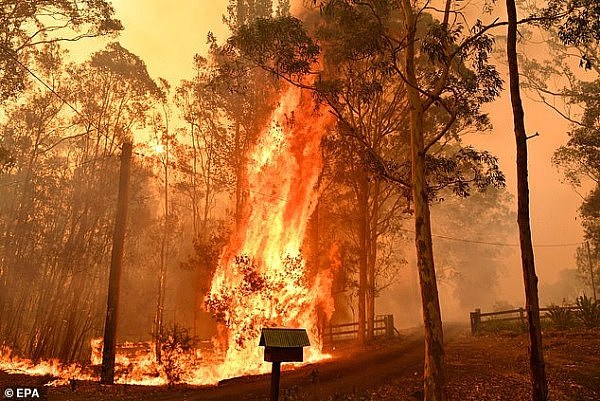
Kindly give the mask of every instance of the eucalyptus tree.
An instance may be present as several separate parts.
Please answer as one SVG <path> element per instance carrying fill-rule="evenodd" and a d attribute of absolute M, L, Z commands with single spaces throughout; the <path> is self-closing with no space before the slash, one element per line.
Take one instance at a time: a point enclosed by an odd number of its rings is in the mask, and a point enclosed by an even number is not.
<path fill-rule="evenodd" d="M 405 111 L 402 106 L 406 98 L 405 88 L 402 82 L 389 80 L 389 70 L 385 58 L 379 51 L 373 31 L 378 28 L 379 21 L 366 9 L 356 9 L 340 3 L 315 21 L 315 38 L 321 44 L 322 64 L 323 68 L 315 85 L 315 92 L 319 99 L 328 105 L 338 121 L 337 135 L 330 137 L 329 149 L 337 148 L 339 162 L 334 175 L 354 193 L 354 204 L 350 208 L 349 221 L 356 221 L 352 237 L 358 257 L 358 281 L 356 285 L 358 304 L 358 339 L 361 344 L 374 336 L 375 297 L 380 289 L 377 283 L 378 261 L 379 245 L 383 238 L 398 228 L 398 224 L 390 224 L 393 218 L 401 217 L 400 209 L 407 209 L 407 193 L 391 182 L 385 181 L 371 171 L 372 153 L 388 159 L 406 152 L 406 133 L 403 129 L 406 123 Z M 344 191 L 338 184 L 330 190 Z"/>
<path fill-rule="evenodd" d="M 562 170 L 567 181 L 577 188 L 585 182 L 593 184 L 593 189 L 585 196 L 579 211 L 587 244 L 582 244 L 577 251 L 577 265 L 587 283 L 595 287 L 588 276 L 597 277 L 597 257 L 600 246 L 600 232 L 598 196 L 600 179 L 600 165 L 598 161 L 600 126 L 598 122 L 600 98 L 600 6 L 596 1 L 583 0 L 553 1 L 541 7 L 530 6 L 528 10 L 543 19 L 540 25 L 547 37 L 549 51 L 546 59 L 524 59 L 524 88 L 536 94 L 539 100 L 556 112 L 571 125 L 568 142 L 557 149 L 551 161 Z M 578 68 L 574 66 L 578 60 Z"/>
<path fill-rule="evenodd" d="M 209 35 L 211 61 L 216 72 L 212 77 L 212 89 L 221 96 L 221 106 L 231 123 L 229 134 L 223 144 L 223 149 L 227 154 L 223 159 L 227 161 L 233 173 L 233 190 L 235 201 L 235 208 L 234 212 L 236 225 L 240 223 L 244 216 L 246 202 L 248 198 L 248 185 L 245 168 L 249 151 L 259 133 L 265 126 L 270 113 L 274 108 L 278 99 L 278 88 L 273 77 L 249 64 L 228 46 L 217 46 L 215 38 Z M 236 32 L 257 19 L 273 17 L 275 11 L 279 15 L 287 15 L 289 11 L 289 2 L 279 1 L 275 9 L 272 0 L 229 0 L 228 13 L 224 18 L 231 31 Z"/>
<path fill-rule="evenodd" d="M 177 89 L 175 101 L 184 119 L 188 126 L 181 131 L 189 139 L 190 145 L 181 144 L 177 150 L 178 166 L 183 173 L 176 185 L 177 190 L 187 199 L 192 217 L 193 247 L 193 254 L 188 261 L 183 264 L 186 269 L 195 270 L 194 334 L 198 333 L 203 302 L 207 291 L 206 284 L 209 280 L 207 276 L 216 266 L 212 258 L 205 255 L 214 252 L 215 236 L 221 238 L 218 218 L 214 216 L 217 197 L 231 187 L 238 187 L 235 173 L 240 171 L 237 167 L 237 159 L 233 164 L 229 156 L 237 153 L 232 149 L 231 126 L 227 109 L 229 95 L 216 90 L 213 80 L 218 73 L 210 60 L 197 55 L 194 60 L 195 74 L 191 80 L 184 80 Z"/>

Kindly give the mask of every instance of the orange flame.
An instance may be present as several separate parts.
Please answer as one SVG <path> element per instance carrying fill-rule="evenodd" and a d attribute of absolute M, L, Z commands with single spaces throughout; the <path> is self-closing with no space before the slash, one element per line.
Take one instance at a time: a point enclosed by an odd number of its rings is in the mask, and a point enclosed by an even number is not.
<path fill-rule="evenodd" d="M 257 347 L 261 327 L 281 326 L 308 329 L 312 345 L 307 355 L 309 360 L 321 359 L 317 322 L 318 310 L 332 313 L 331 282 L 328 271 L 319 272 L 314 278 L 309 277 L 301 249 L 309 219 L 316 205 L 318 196 L 316 185 L 322 166 L 320 155 L 320 143 L 330 116 L 318 114 L 310 97 L 297 88 L 288 88 L 274 113 L 270 125 L 260 138 L 249 156 L 248 173 L 249 189 L 246 217 L 224 251 L 212 282 L 211 290 L 207 298 L 208 308 L 227 326 L 229 347 L 221 371 L 225 377 L 269 370 L 269 365 L 262 361 L 262 350 Z"/>

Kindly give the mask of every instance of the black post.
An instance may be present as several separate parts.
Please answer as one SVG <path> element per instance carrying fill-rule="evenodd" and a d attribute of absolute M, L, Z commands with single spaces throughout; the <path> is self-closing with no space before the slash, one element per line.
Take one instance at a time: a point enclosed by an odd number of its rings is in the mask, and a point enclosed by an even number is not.
<path fill-rule="evenodd" d="M 112 251 L 108 293 L 107 309 L 104 334 L 101 377 L 101 383 L 106 384 L 114 384 L 115 351 L 120 282 L 127 214 L 128 191 L 132 150 L 132 143 L 123 143 L 122 148 L 118 200 Z"/>
<path fill-rule="evenodd" d="M 587 254 L 588 258 L 590 272 L 590 276 L 593 295 L 594 301 L 597 301 L 596 287 L 595 286 L 594 267 L 592 261 L 591 253 L 589 243 L 589 241 L 586 241 Z"/>
<path fill-rule="evenodd" d="M 395 334 L 394 331 L 395 330 L 394 323 L 393 315 L 388 315 L 385 317 L 386 335 L 389 338 L 393 338 Z"/>
<path fill-rule="evenodd" d="M 481 320 L 481 310 L 479 309 L 475 309 L 475 312 L 471 312 L 470 314 L 471 326 L 471 330 L 472 336 L 476 334 L 479 328 Z"/>
<path fill-rule="evenodd" d="M 271 401 L 278 401 L 279 392 L 280 376 L 280 368 L 281 362 L 275 360 L 272 364 L 271 387 Z"/>

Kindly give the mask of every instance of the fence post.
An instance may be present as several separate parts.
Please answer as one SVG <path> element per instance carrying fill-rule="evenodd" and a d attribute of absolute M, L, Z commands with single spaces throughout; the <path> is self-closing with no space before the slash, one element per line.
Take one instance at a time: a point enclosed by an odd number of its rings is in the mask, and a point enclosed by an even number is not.
<path fill-rule="evenodd" d="M 385 324 L 385 329 L 386 337 L 389 338 L 393 338 L 395 333 L 394 332 L 394 322 L 393 315 L 389 314 L 391 315 L 386 315 L 384 320 Z"/>
<path fill-rule="evenodd" d="M 475 309 L 475 311 L 470 313 L 471 329 L 471 335 L 475 335 L 479 328 L 481 321 L 481 309 Z"/>

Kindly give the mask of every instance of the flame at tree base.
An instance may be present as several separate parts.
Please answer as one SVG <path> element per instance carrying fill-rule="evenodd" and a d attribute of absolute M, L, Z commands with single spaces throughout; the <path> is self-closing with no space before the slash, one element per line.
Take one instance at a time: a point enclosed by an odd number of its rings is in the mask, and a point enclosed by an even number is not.
<path fill-rule="evenodd" d="M 215 384 L 224 379 L 245 375 L 266 373 L 271 369 L 270 364 L 263 361 L 263 351 L 258 345 L 261 328 L 278 326 L 307 329 L 312 346 L 305 350 L 305 364 L 330 357 L 321 352 L 321 340 L 319 336 L 319 323 L 328 320 L 333 312 L 332 283 L 336 265 L 322 271 L 316 266 L 308 267 L 301 251 L 309 219 L 318 201 L 317 183 L 322 166 L 320 155 L 320 142 L 330 117 L 318 113 L 310 96 L 297 88 L 291 87 L 282 96 L 279 105 L 274 111 L 269 125 L 260 135 L 254 148 L 247 157 L 248 199 L 243 219 L 224 250 L 212 281 L 211 289 L 206 300 L 207 307 L 220 323 L 220 343 L 226 345 L 223 353 L 201 353 L 197 350 L 184 351 L 176 347 L 163 354 L 163 364 L 158 366 L 151 343 L 133 352 L 117 353 L 115 382 L 127 384 L 162 385 L 177 382 L 199 385 Z M 98 375 L 78 364 L 64 365 L 55 360 L 35 364 L 30 360 L 14 357 L 9 348 L 0 348 L 0 370 L 33 375 L 50 375 L 60 378 L 52 384 L 66 384 L 69 379 L 96 380 Z M 95 339 L 91 341 L 93 366 L 101 362 L 101 340 Z"/>
<path fill-rule="evenodd" d="M 322 358 L 318 322 L 329 318 L 333 310 L 331 287 L 333 270 L 329 269 L 320 271 L 315 265 L 311 275 L 301 251 L 309 219 L 318 201 L 317 183 L 322 167 L 320 143 L 330 117 L 318 113 L 310 96 L 299 89 L 291 87 L 286 91 L 274 112 L 269 126 L 258 139 L 257 143 L 248 156 L 247 174 L 248 180 L 248 199 L 243 219 L 224 251 L 212 281 L 211 289 L 206 302 L 208 308 L 226 329 L 228 350 L 222 365 L 223 374 L 234 376 L 256 372 L 267 372 L 271 365 L 262 361 L 262 350 L 257 347 L 261 328 L 274 326 L 307 329 L 312 345 L 307 351 L 307 360 L 314 361 Z"/>

